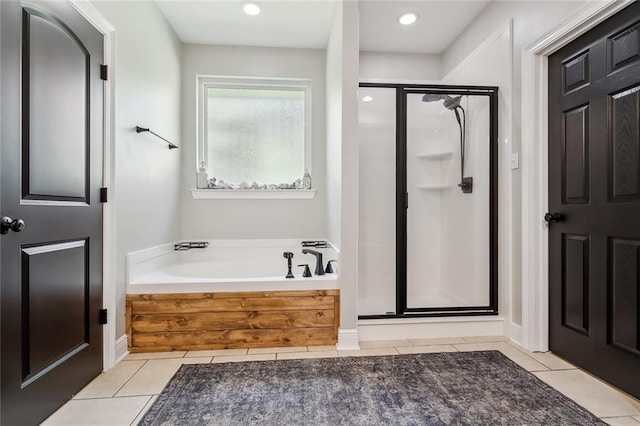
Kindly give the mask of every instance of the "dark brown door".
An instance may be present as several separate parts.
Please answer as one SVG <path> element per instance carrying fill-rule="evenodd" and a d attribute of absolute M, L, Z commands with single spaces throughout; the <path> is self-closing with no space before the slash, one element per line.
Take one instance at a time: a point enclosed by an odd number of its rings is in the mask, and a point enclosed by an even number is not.
<path fill-rule="evenodd" d="M 554 215 L 546 215 L 549 222 L 550 324 L 550 350 L 636 397 L 640 397 L 640 3 L 636 2 L 549 57 L 549 209 Z"/>
<path fill-rule="evenodd" d="M 2 184 L 0 214 L 9 218 L 0 238 L 1 258 L 1 424 L 6 425 L 26 425 L 39 423 L 102 371 L 102 327 L 99 323 L 99 311 L 102 307 L 102 208 L 99 197 L 102 179 L 103 83 L 100 79 L 100 66 L 103 55 L 103 37 L 66 2 L 30 1 L 29 6 L 13 0 L 0 2 L 2 35 L 1 86 L 2 91 L 1 126 L 1 160 Z M 18 219 L 24 220 L 25 228 L 19 231 Z"/>

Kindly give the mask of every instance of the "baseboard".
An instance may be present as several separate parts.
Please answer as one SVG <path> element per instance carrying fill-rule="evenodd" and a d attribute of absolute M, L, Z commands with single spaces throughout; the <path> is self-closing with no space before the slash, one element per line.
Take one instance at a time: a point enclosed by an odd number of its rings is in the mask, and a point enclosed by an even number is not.
<path fill-rule="evenodd" d="M 338 337 L 337 350 L 359 350 L 360 348 L 359 346 L 358 329 L 339 329 L 338 333 Z"/>
<path fill-rule="evenodd" d="M 504 336 L 504 318 L 492 316 L 480 317 L 414 318 L 371 320 L 358 320 L 359 339 L 363 341 L 380 340 L 414 339 L 483 336 Z"/>
<path fill-rule="evenodd" d="M 128 341 L 127 336 L 125 333 L 124 335 L 117 339 L 116 342 L 115 348 L 116 358 L 116 364 L 123 360 L 129 353 L 128 350 Z"/>
<path fill-rule="evenodd" d="M 521 346 L 523 346 L 522 331 L 522 326 L 511 322 L 510 327 L 510 336 L 509 336 L 511 340 Z"/>

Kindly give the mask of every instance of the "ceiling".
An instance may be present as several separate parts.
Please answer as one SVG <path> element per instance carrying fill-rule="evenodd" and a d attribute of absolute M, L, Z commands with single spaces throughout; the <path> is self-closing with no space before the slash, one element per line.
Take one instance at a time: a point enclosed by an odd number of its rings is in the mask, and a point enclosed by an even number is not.
<path fill-rule="evenodd" d="M 242 0 L 155 0 L 161 11 L 183 43 L 302 48 L 326 48 L 333 20 L 333 16 L 336 2 L 332 0 L 258 0 L 262 10 L 258 16 L 247 16 L 241 8 Z"/>
<path fill-rule="evenodd" d="M 242 11 L 241 0 L 154 0 L 183 43 L 306 48 L 326 48 L 332 24 L 336 0 L 258 0 L 263 10 L 256 16 L 249 16 Z M 360 24 L 360 50 L 387 52 L 402 52 L 440 54 L 455 39 L 480 12 L 489 1 L 485 0 L 421 0 L 413 1 L 391 0 L 359 0 Z M 405 11 L 416 11 L 420 17 L 415 24 L 408 26 L 399 25 L 396 18 Z"/>
<path fill-rule="evenodd" d="M 489 1 L 482 0 L 462 1 L 457 0 L 385 1 L 367 0 L 359 3 L 360 22 L 360 50 L 371 51 L 438 54 L 442 53 L 482 10 Z M 414 24 L 407 26 L 399 25 L 397 19 L 403 12 L 418 12 L 419 18 Z"/>

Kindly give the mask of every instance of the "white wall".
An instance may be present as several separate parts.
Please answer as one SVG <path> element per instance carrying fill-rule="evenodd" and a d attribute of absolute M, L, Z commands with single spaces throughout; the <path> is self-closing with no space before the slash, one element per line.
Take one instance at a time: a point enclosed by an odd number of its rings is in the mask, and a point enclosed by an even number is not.
<path fill-rule="evenodd" d="M 440 80 L 442 73 L 442 67 L 440 55 L 382 52 L 377 52 L 361 51 L 359 57 L 360 77 L 361 81 L 373 81 L 378 80 L 398 82 L 421 80 Z"/>
<path fill-rule="evenodd" d="M 327 238 L 326 203 L 325 104 L 325 50 L 195 45 L 184 45 L 182 60 L 183 67 L 182 92 L 183 151 L 181 201 L 182 207 L 181 236 L 187 239 L 280 238 Z M 196 75 L 215 75 L 312 79 L 312 186 L 317 190 L 314 200 L 194 200 L 189 189 L 194 188 L 197 168 L 196 107 Z"/>
<path fill-rule="evenodd" d="M 443 73 L 448 73 L 507 21 L 511 19 L 513 23 L 512 68 L 513 66 L 512 95 L 505 107 L 512 108 L 512 119 L 511 123 L 513 136 L 510 149 L 515 153 L 520 153 L 521 114 L 520 110 L 521 102 L 521 50 L 541 35 L 563 22 L 585 5 L 586 1 L 577 0 L 573 1 L 495 1 L 488 4 L 481 13 L 469 26 L 442 54 Z M 510 206 L 513 233 L 512 248 L 510 255 L 512 268 L 511 275 L 512 322 L 517 326 L 521 324 L 522 313 L 521 294 L 521 175 L 520 170 L 514 170 L 511 175 L 512 183 Z"/>
<path fill-rule="evenodd" d="M 342 6 L 338 5 L 335 12 L 334 20 L 327 46 L 326 53 L 326 130 L 327 137 L 326 156 L 326 168 L 327 202 L 326 213 L 328 228 L 328 237 L 335 247 L 340 250 L 341 244 L 341 217 L 340 210 L 342 195 L 342 92 L 343 85 L 342 76 L 342 40 L 343 36 L 342 19 Z"/>
<path fill-rule="evenodd" d="M 342 272 L 340 278 L 341 284 L 341 328 L 355 329 L 357 324 L 358 251 L 358 218 L 359 214 L 358 203 L 358 105 L 359 65 L 358 55 L 359 47 L 359 20 L 357 3 L 352 1 L 343 2 L 343 11 L 342 22 L 343 28 L 342 77 L 343 81 L 342 96 L 342 112 L 343 116 L 342 137 L 342 173 L 341 226 Z"/>
<path fill-rule="evenodd" d="M 117 298 L 116 337 L 125 333 L 125 256 L 129 252 L 174 241 L 179 238 L 179 214 L 180 202 L 179 191 L 181 150 L 169 150 L 167 145 L 147 133 L 138 135 L 135 131 L 136 124 L 148 128 L 179 145 L 183 144 L 180 138 L 180 110 L 181 44 L 157 7 L 154 2 L 94 1 L 94 5 L 116 29 L 115 86 L 115 188 L 110 188 L 115 196 L 110 202 L 116 202 L 116 292 Z"/>
<path fill-rule="evenodd" d="M 327 164 L 328 175 L 327 182 L 332 197 L 327 206 L 326 214 L 328 218 L 330 239 L 340 248 L 340 261 L 338 267 L 341 294 L 340 309 L 341 321 L 338 345 L 343 348 L 357 347 L 357 331 L 358 237 L 358 110 L 357 94 L 359 80 L 358 75 L 358 52 L 359 46 L 358 7 L 357 2 L 344 1 L 337 4 L 327 50 L 327 127 L 328 131 Z M 343 337 L 348 334 L 351 339 L 348 343 Z"/>

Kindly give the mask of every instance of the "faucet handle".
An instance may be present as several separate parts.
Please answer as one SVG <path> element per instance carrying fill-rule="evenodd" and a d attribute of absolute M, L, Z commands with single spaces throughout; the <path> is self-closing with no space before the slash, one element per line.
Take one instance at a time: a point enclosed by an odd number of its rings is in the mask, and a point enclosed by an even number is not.
<path fill-rule="evenodd" d="M 301 264 L 296 266 L 303 267 L 304 267 L 304 271 L 302 276 L 305 277 L 311 277 L 312 275 L 310 271 L 309 265 L 307 264 Z"/>
<path fill-rule="evenodd" d="M 337 260 L 329 260 L 325 269 L 325 272 L 328 273 L 333 273 L 335 272 L 332 265 L 330 264 L 333 262 L 337 262 Z"/>

